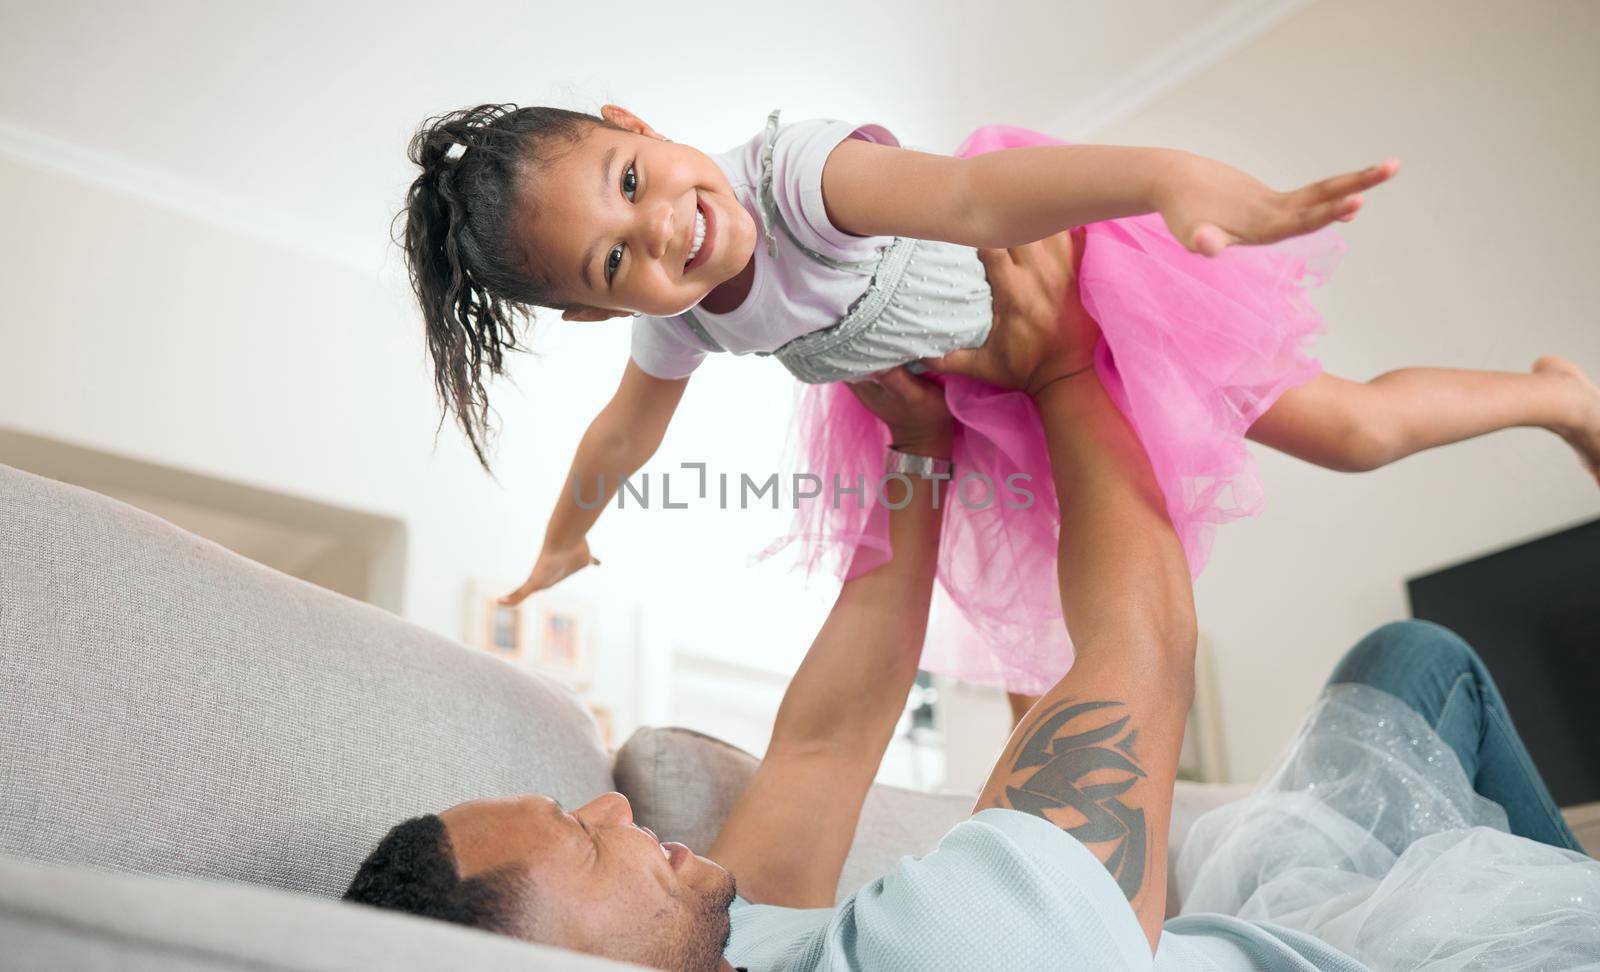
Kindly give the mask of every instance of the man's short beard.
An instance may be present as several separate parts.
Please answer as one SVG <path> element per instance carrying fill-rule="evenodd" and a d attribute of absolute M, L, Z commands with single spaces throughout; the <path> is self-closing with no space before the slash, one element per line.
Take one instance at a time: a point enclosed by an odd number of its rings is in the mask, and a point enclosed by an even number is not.
<path fill-rule="evenodd" d="M 728 872 L 726 886 L 722 890 L 721 899 L 714 911 L 720 915 L 723 930 L 720 943 L 717 950 L 720 957 L 725 953 L 731 938 L 731 905 L 737 895 L 736 885 L 732 874 Z"/>
<path fill-rule="evenodd" d="M 737 893 L 733 876 L 725 872 L 727 882 L 721 887 L 705 892 L 695 906 L 694 922 L 685 940 L 675 943 L 668 950 L 671 956 L 661 967 L 712 972 L 719 968 L 731 937 L 731 905 Z"/>

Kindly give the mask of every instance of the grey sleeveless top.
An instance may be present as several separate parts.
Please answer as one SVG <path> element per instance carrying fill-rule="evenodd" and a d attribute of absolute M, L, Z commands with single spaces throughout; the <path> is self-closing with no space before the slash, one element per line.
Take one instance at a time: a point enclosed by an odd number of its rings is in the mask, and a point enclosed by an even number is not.
<path fill-rule="evenodd" d="M 866 289 L 835 325 L 797 337 L 770 353 L 801 381 L 816 384 L 860 379 L 895 366 L 983 344 L 992 323 L 992 298 L 985 271 L 973 248 L 942 242 L 897 237 L 874 261 L 843 262 L 803 246 L 783 219 L 773 197 L 773 146 L 779 127 L 779 111 L 773 111 L 768 118 L 760 159 L 759 216 L 769 254 L 778 258 L 780 243 L 773 227 L 782 232 L 789 259 L 813 259 L 837 270 L 869 278 Z M 690 311 L 680 317 L 709 349 L 724 350 Z"/>

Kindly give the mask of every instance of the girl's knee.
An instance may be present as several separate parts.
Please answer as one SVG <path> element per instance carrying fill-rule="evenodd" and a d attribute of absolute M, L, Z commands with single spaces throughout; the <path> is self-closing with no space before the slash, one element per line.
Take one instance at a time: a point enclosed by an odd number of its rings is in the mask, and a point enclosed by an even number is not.
<path fill-rule="evenodd" d="M 1395 461 L 1403 452 L 1403 432 L 1394 421 L 1377 416 L 1351 416 L 1341 431 L 1341 445 L 1338 472 L 1365 472 L 1375 470 Z"/>
<path fill-rule="evenodd" d="M 1371 471 L 1389 464 L 1413 451 L 1413 434 L 1406 425 L 1404 413 L 1396 407 L 1392 397 L 1382 388 L 1387 375 L 1381 375 L 1366 383 L 1343 386 L 1347 391 L 1330 410 L 1335 415 L 1338 443 L 1336 465 L 1337 471 L 1352 472 Z"/>

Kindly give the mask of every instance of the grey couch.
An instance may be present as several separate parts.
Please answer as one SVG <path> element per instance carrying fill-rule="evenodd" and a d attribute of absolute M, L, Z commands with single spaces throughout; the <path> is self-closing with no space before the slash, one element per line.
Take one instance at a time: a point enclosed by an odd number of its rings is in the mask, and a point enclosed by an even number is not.
<path fill-rule="evenodd" d="M 434 922 L 379 912 L 337 901 L 363 854 L 399 820 L 483 795 L 542 791 L 572 806 L 615 787 L 630 796 L 641 824 L 704 851 L 756 763 L 739 750 L 684 730 L 641 730 L 610 760 L 584 710 L 566 690 L 372 608 L 266 569 L 137 510 L 89 492 L 0 466 L 0 969 L 119 970 L 322 969 L 607 969 L 617 964 Z M 970 798 L 878 788 L 871 795 L 840 887 L 843 894 L 882 873 L 902 854 L 926 852 L 970 808 Z M 1238 791 L 1180 785 L 1173 848 L 1197 811 Z"/>

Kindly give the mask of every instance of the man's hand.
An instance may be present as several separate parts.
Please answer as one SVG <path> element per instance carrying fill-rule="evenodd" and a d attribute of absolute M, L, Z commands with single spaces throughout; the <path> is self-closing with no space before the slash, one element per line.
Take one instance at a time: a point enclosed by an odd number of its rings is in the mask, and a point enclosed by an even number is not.
<path fill-rule="evenodd" d="M 1001 250 L 979 250 L 993 294 L 994 320 L 989 339 L 980 348 L 959 350 L 925 362 L 933 370 L 970 376 L 1001 387 L 1022 390 L 1032 395 L 1057 379 L 1089 369 L 1100 330 L 1079 300 L 1076 269 L 1081 261 L 1081 235 L 1068 231 L 1025 246 Z"/>
<path fill-rule="evenodd" d="M 1158 180 L 1155 191 L 1158 210 L 1175 238 L 1193 252 L 1215 257 L 1228 246 L 1238 244 L 1266 244 L 1315 231 L 1335 221 L 1352 220 L 1363 203 L 1359 193 L 1388 181 L 1399 171 L 1399 160 L 1392 158 L 1363 170 L 1329 178 L 1290 192 L 1276 192 L 1249 175 L 1217 161 L 1185 153 L 1177 155 Z"/>
<path fill-rule="evenodd" d="M 848 383 L 850 390 L 864 406 L 886 424 L 890 431 L 892 447 L 905 453 L 941 458 L 950 458 L 954 421 L 944 401 L 943 389 L 938 383 L 915 376 L 903 367 L 898 367 L 862 381 Z"/>

